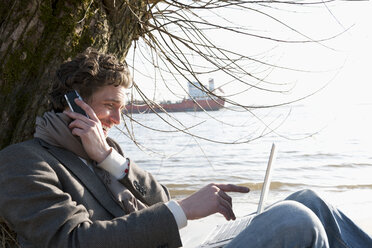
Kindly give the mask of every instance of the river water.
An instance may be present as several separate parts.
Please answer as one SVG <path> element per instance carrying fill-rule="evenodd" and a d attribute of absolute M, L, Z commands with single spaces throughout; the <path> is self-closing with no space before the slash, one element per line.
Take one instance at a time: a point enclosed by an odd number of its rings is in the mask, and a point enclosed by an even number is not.
<path fill-rule="evenodd" d="M 311 188 L 355 219 L 363 227 L 368 228 L 372 216 L 369 212 L 372 206 L 372 131 L 371 104 L 357 104 L 337 111 L 298 105 L 248 111 L 239 111 L 226 108 L 215 112 L 173 113 L 171 117 L 164 114 L 136 114 L 132 116 L 134 122 L 125 116 L 125 124 L 119 128 L 125 131 L 112 130 L 110 136 L 120 143 L 126 155 L 134 160 L 141 166 L 152 173 L 159 181 L 167 186 L 174 198 L 180 198 L 188 195 L 207 184 L 212 182 L 223 183 L 232 183 L 250 187 L 251 192 L 247 194 L 231 194 L 237 216 L 246 214 L 256 209 L 270 151 L 271 144 L 275 143 L 277 147 L 277 156 L 273 167 L 272 180 L 267 204 L 273 203 L 300 189 Z M 216 215 L 212 217 L 212 222 L 223 221 L 223 217 Z M 190 224 L 193 229 L 205 220 Z M 131 141 L 130 136 L 135 139 L 137 144 Z M 186 133 L 193 133 L 197 138 Z"/>

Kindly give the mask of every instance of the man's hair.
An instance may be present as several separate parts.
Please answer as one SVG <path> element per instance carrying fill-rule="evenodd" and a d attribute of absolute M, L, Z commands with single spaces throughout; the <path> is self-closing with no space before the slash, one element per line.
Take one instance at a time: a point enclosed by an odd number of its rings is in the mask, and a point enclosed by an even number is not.
<path fill-rule="evenodd" d="M 73 59 L 62 64 L 56 73 L 56 78 L 53 84 L 52 90 L 50 94 L 51 106 L 54 111 L 61 112 L 68 106 L 63 95 L 72 90 L 77 90 L 83 99 L 89 99 L 92 95 L 95 92 L 100 88 L 107 85 L 122 86 L 127 88 L 131 85 L 132 81 L 127 65 L 119 62 L 115 56 L 107 54 L 100 53 L 96 50 L 92 48 L 88 48 L 86 51 L 78 55 Z"/>

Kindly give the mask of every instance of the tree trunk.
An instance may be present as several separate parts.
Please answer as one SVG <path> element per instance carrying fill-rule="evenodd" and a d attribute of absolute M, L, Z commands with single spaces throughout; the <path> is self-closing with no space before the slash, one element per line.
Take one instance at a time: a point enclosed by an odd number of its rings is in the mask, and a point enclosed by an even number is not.
<path fill-rule="evenodd" d="M 0 150 L 9 144 L 22 141 L 32 137 L 34 130 L 35 116 L 40 115 L 48 109 L 49 105 L 47 97 L 55 71 L 62 62 L 85 50 L 89 45 L 101 51 L 115 54 L 120 60 L 124 60 L 133 40 L 138 38 L 141 33 L 141 28 L 139 21 L 146 16 L 146 0 L 130 0 L 125 2 L 118 0 L 86 0 L 82 1 L 70 0 L 0 0 L 0 104 L 1 127 L 0 138 Z M 1 240 L 2 247 L 17 247 L 14 234 L 0 218 Z"/>
<path fill-rule="evenodd" d="M 49 105 L 47 97 L 55 71 L 62 62 L 85 50 L 89 46 L 94 47 L 101 51 L 115 54 L 123 62 L 133 40 L 138 38 L 141 33 L 140 20 L 146 17 L 146 0 L 84 0 L 79 1 L 73 0 L 0 0 L 0 87 L 0 114 L 1 118 L 0 149 L 10 144 L 22 141 L 33 137 L 35 118 L 47 110 Z"/>

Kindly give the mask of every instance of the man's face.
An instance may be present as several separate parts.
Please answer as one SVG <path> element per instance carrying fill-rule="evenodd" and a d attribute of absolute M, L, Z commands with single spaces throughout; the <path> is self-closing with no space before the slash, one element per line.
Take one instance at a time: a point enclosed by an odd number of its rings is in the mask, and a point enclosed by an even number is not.
<path fill-rule="evenodd" d="M 107 137 L 109 129 L 116 125 L 120 124 L 121 118 L 121 112 L 125 104 L 125 88 L 122 86 L 116 86 L 109 85 L 101 88 L 97 91 L 88 99 L 87 98 L 87 103 L 91 106 L 98 118 L 101 122 L 103 130 L 105 137 Z"/>

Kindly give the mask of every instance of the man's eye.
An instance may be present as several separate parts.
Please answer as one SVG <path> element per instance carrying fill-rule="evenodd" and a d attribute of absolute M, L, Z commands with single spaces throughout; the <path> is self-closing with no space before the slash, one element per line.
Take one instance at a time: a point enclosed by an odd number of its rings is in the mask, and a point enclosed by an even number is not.
<path fill-rule="evenodd" d="M 106 104 L 106 106 L 110 109 L 111 109 L 115 106 L 112 104 Z"/>

